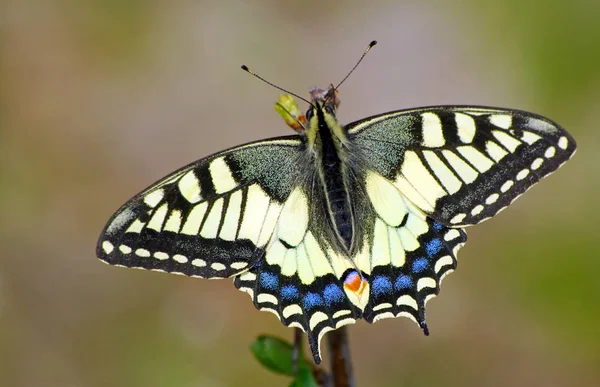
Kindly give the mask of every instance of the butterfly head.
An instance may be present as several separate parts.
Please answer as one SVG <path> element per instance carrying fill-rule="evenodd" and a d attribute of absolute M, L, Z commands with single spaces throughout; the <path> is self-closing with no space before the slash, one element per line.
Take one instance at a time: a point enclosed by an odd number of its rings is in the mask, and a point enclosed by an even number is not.
<path fill-rule="evenodd" d="M 337 109 L 340 103 L 338 96 L 337 97 L 338 91 L 331 84 L 327 89 L 315 87 L 311 88 L 309 91 L 312 103 L 306 113 L 306 119 L 310 122 L 315 115 L 318 109 L 327 116 L 330 116 L 335 119 Z"/>

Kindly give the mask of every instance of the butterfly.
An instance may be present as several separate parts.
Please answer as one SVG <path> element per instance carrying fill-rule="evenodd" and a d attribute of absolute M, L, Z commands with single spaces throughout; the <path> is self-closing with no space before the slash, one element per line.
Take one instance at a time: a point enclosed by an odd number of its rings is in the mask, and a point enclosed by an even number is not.
<path fill-rule="evenodd" d="M 561 126 L 543 116 L 519 110 L 473 106 L 435 106 L 395 111 L 369 117 L 343 126 L 337 122 L 337 86 L 324 89 L 312 88 L 308 111 L 302 116 L 291 97 L 282 97 L 276 108 L 298 134 L 257 141 L 225 150 L 189 164 L 158 181 L 125 203 L 109 220 L 98 241 L 97 256 L 108 264 L 181 274 L 201 278 L 233 278 L 235 287 L 249 294 L 256 308 L 276 315 L 285 326 L 301 328 L 306 333 L 315 363 L 321 362 L 320 340 L 325 333 L 362 318 L 371 323 L 386 318 L 405 316 L 415 321 L 427 335 L 425 303 L 439 293 L 441 280 L 457 266 L 457 251 L 467 242 L 464 228 L 481 222 L 498 213 L 537 182 L 557 169 L 575 153 L 576 142 Z"/>

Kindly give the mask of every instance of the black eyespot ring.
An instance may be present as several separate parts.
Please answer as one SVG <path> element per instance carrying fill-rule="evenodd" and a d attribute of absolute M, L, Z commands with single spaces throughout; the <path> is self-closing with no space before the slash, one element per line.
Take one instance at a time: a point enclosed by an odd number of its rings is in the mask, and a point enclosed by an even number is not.
<path fill-rule="evenodd" d="M 313 108 L 312 107 L 308 109 L 305 115 L 307 120 L 310 121 L 314 114 Z"/>

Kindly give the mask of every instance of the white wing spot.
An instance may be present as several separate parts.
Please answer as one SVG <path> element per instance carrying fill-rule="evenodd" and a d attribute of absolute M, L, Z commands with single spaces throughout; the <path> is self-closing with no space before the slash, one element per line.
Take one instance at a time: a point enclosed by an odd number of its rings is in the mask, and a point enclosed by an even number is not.
<path fill-rule="evenodd" d="M 430 112 L 425 113 L 421 114 L 422 120 L 422 145 L 431 148 L 440 147 L 445 144 L 445 139 L 443 134 L 442 125 L 440 118 L 437 114 Z"/>
<path fill-rule="evenodd" d="M 243 281 L 252 281 L 256 280 L 256 274 L 255 274 L 251 272 L 247 272 L 242 274 L 241 274 L 239 278 Z"/>
<path fill-rule="evenodd" d="M 165 231 L 170 231 L 176 233 L 178 233 L 181 226 L 181 222 L 182 218 L 180 210 L 175 209 L 171 213 L 163 229 Z"/>
<path fill-rule="evenodd" d="M 417 285 L 417 291 L 420 291 L 425 288 L 436 288 L 437 284 L 433 278 L 426 277 L 418 280 Z"/>
<path fill-rule="evenodd" d="M 260 303 L 271 303 L 277 305 L 278 303 L 278 299 L 273 295 L 265 293 L 259 293 L 257 297 L 257 302 Z"/>
<path fill-rule="evenodd" d="M 537 158 L 532 162 L 531 167 L 534 170 L 540 169 L 539 168 L 543 162 L 543 159 L 541 158 Z"/>
<path fill-rule="evenodd" d="M 485 172 L 491 168 L 494 164 L 494 162 L 485 156 L 475 148 L 472 146 L 461 146 L 456 149 L 465 158 L 480 172 Z"/>
<path fill-rule="evenodd" d="M 351 314 L 351 310 L 345 309 L 344 310 L 340 310 L 334 313 L 332 317 L 334 318 L 332 319 L 336 319 L 342 316 L 346 315 Z"/>
<path fill-rule="evenodd" d="M 453 260 L 451 256 L 447 255 L 442 257 L 435 263 L 434 269 L 436 273 L 439 273 L 443 267 L 450 265 L 452 265 L 454 261 Z"/>
<path fill-rule="evenodd" d="M 341 320 L 336 323 L 336 325 L 335 329 L 337 329 L 341 327 L 342 326 L 350 324 L 354 324 L 356 321 L 355 319 L 351 318 L 347 318 L 342 320 Z"/>
<path fill-rule="evenodd" d="M 127 233 L 131 232 L 136 233 L 140 233 L 143 229 L 145 225 L 146 224 L 142 222 L 138 219 L 137 219 L 133 221 L 125 232 Z"/>
<path fill-rule="evenodd" d="M 508 152 L 493 141 L 487 141 L 486 144 L 486 151 L 493 160 L 498 163 L 498 162 L 508 154 Z"/>
<path fill-rule="evenodd" d="M 503 193 L 507 192 L 514 184 L 515 183 L 511 180 L 508 180 L 501 186 L 500 191 Z"/>
<path fill-rule="evenodd" d="M 516 179 L 518 180 L 522 180 L 526 177 L 527 177 L 529 173 L 529 169 L 523 169 L 516 175 Z"/>
<path fill-rule="evenodd" d="M 456 215 L 449 221 L 453 224 L 457 224 L 463 221 L 467 214 L 461 213 Z"/>
<path fill-rule="evenodd" d="M 446 190 L 449 194 L 453 194 L 457 192 L 462 186 L 462 182 L 458 178 L 446 165 L 436 154 L 433 150 L 424 150 L 423 154 L 427 163 Z"/>
<path fill-rule="evenodd" d="M 223 198 L 220 198 L 215 201 L 205 222 L 202 226 L 202 231 L 201 229 L 200 234 L 203 238 L 212 239 L 216 238 L 219 226 L 221 219 L 224 200 Z"/>
<path fill-rule="evenodd" d="M 123 244 L 119 246 L 119 249 L 123 254 L 127 254 L 131 253 L 132 249 L 128 246 Z"/>
<path fill-rule="evenodd" d="M 146 195 L 143 200 L 145 204 L 152 208 L 156 207 L 164 197 L 164 190 L 162 189 L 158 189 Z"/>
<path fill-rule="evenodd" d="M 329 319 L 327 315 L 325 313 L 317 311 L 310 317 L 309 326 L 312 331 L 319 323 L 320 323 Z"/>
<path fill-rule="evenodd" d="M 552 146 L 548 148 L 547 149 L 544 154 L 545 157 L 549 159 L 550 158 L 554 157 L 556 151 L 555 147 L 552 147 Z"/>
<path fill-rule="evenodd" d="M 376 311 L 388 308 L 392 308 L 392 304 L 390 303 L 382 303 L 372 307 L 373 311 Z"/>
<path fill-rule="evenodd" d="M 165 260 L 169 258 L 169 255 L 167 253 L 163 252 L 156 252 L 153 254 L 154 258 L 161 260 Z"/>
<path fill-rule="evenodd" d="M 195 173 L 192 169 L 182 177 L 178 182 L 178 186 L 180 193 L 188 202 L 192 203 L 196 203 L 202 201 L 201 191 L 198 178 L 197 178 Z"/>
<path fill-rule="evenodd" d="M 205 202 L 195 205 L 188 215 L 185 223 L 181 231 L 182 234 L 191 235 L 197 235 L 199 231 L 200 226 L 205 215 L 205 213 L 208 207 L 208 202 Z"/>
<path fill-rule="evenodd" d="M 209 170 L 211 175 L 213 184 L 215 188 L 215 192 L 218 194 L 224 193 L 232 190 L 236 188 L 237 184 L 234 179 L 231 170 L 225 161 L 223 157 L 219 157 L 210 162 L 209 166 Z"/>
<path fill-rule="evenodd" d="M 151 253 L 147 249 L 139 248 L 137 250 L 136 248 L 135 254 L 138 256 L 146 258 L 151 256 Z"/>
<path fill-rule="evenodd" d="M 465 183 L 471 183 L 476 180 L 479 175 L 477 171 L 473 169 L 470 165 L 465 162 L 454 153 L 450 150 L 444 149 L 442 153 L 450 164 Z"/>
<path fill-rule="evenodd" d="M 176 262 L 183 263 L 181 264 L 189 262 L 187 257 L 180 254 L 176 254 L 172 257 Z"/>
<path fill-rule="evenodd" d="M 495 193 L 493 194 L 492 194 L 486 198 L 485 203 L 488 205 L 490 205 L 494 203 L 498 200 L 499 196 L 499 194 Z"/>
<path fill-rule="evenodd" d="M 282 312 L 283 317 L 287 319 L 288 318 L 293 315 L 298 314 L 302 314 L 302 310 L 300 306 L 297 304 L 292 304 L 290 305 L 285 307 Z"/>
<path fill-rule="evenodd" d="M 203 267 L 207 265 L 205 260 L 197 258 L 193 260 L 192 260 L 191 264 L 198 267 Z"/>
<path fill-rule="evenodd" d="M 245 268 L 248 264 L 247 262 L 240 261 L 238 262 L 234 262 L 230 265 L 232 269 L 238 270 L 241 269 Z"/>
<path fill-rule="evenodd" d="M 147 225 L 147 227 L 156 231 L 159 232 L 161 231 L 168 209 L 168 204 L 164 203 L 154 214 L 150 220 Z"/>
<path fill-rule="evenodd" d="M 412 151 L 405 152 L 401 170 L 403 176 L 426 201 L 431 205 L 435 205 L 436 201 L 447 194 L 445 190 L 439 184 L 426 168 L 416 153 Z"/>
<path fill-rule="evenodd" d="M 532 132 L 527 131 L 523 131 L 523 135 L 522 135 L 521 139 L 530 145 L 534 144 L 537 141 L 541 139 L 541 136 L 538 135 Z"/>
<path fill-rule="evenodd" d="M 446 241 L 450 241 L 455 239 L 459 237 L 460 236 L 460 232 L 458 230 L 454 229 L 450 229 L 444 236 L 444 240 Z"/>
<path fill-rule="evenodd" d="M 219 238 L 228 241 L 234 241 L 239 225 L 239 218 L 241 214 L 242 192 L 239 190 L 232 193 L 229 199 L 224 220 L 219 234 Z"/>
<path fill-rule="evenodd" d="M 211 268 L 216 271 L 221 271 L 226 269 L 226 266 L 224 264 L 217 262 L 211 264 Z"/>
<path fill-rule="evenodd" d="M 108 241 L 104 241 L 102 244 L 102 248 L 103 250 L 106 254 L 110 254 L 114 249 L 114 247 L 112 243 Z"/>
<path fill-rule="evenodd" d="M 269 206 L 270 198 L 262 189 L 259 185 L 253 184 L 248 188 L 245 209 L 242 219 L 242 223 L 239 229 L 238 238 L 243 239 L 248 239 L 256 244 L 258 240 L 260 232 L 261 231 L 259 225 L 263 223 Z"/>
<path fill-rule="evenodd" d="M 482 204 L 476 206 L 472 209 L 471 214 L 473 216 L 475 216 L 479 214 L 483 211 L 484 207 L 485 206 L 481 205 Z"/>
<path fill-rule="evenodd" d="M 567 149 L 568 145 L 568 139 L 564 136 L 563 136 L 559 138 L 558 144 L 559 148 L 563 149 L 563 150 Z"/>
<path fill-rule="evenodd" d="M 376 321 L 382 320 L 388 318 L 393 318 L 395 317 L 393 313 L 389 311 L 387 312 L 381 313 L 377 315 L 373 318 L 373 322 L 378 322 Z M 375 310 L 375 308 L 372 309 Z"/>
<path fill-rule="evenodd" d="M 458 132 L 458 136 L 462 143 L 468 144 L 472 142 L 476 132 L 476 125 L 474 120 L 471 116 L 461 113 L 455 113 L 455 120 L 457 127 Z"/>
<path fill-rule="evenodd" d="M 512 123 L 512 116 L 510 115 L 490 115 L 489 120 L 492 124 L 496 126 L 504 129 L 508 129 L 511 127 Z"/>
<path fill-rule="evenodd" d="M 522 144 L 521 142 L 513 137 L 509 134 L 508 133 L 497 130 L 493 130 L 492 133 L 495 138 L 506 148 L 511 152 L 514 152 L 518 146 Z"/>
<path fill-rule="evenodd" d="M 408 295 L 403 295 L 397 299 L 396 303 L 398 306 L 403 305 L 409 306 L 415 310 L 418 310 L 418 306 L 416 300 L 412 297 Z"/>

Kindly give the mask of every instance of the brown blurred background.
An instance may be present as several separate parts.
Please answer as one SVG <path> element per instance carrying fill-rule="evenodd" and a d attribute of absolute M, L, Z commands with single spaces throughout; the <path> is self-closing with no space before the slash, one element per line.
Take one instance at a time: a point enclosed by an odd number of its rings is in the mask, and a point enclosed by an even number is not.
<path fill-rule="evenodd" d="M 446 279 L 440 296 L 428 305 L 429 338 L 407 319 L 386 320 L 373 325 L 361 322 L 349 328 L 358 386 L 600 386 L 600 250 L 598 241 L 600 136 L 600 2 L 590 0 L 397 2 L 389 1 L 300 1 L 209 1 L 33 0 L 5 2 L 0 7 L 1 38 L 0 171 L 0 386 L 284 386 L 289 380 L 266 371 L 252 357 L 247 345 L 261 332 L 291 339 L 292 331 L 282 326 L 272 314 L 256 312 L 247 295 L 235 290 L 230 280 L 210 281 L 105 266 L 94 257 L 96 238 L 111 214 L 133 194 L 180 166 L 221 149 L 255 139 L 291 133 L 271 107 L 280 93 L 239 70 L 242 62 L 275 83 L 304 95 L 310 86 L 336 83 L 347 73 L 372 38 L 380 43 L 342 88 L 340 119 L 343 123 L 388 110 L 435 104 L 477 104 L 513 107 L 543 114 L 565 126 L 579 142 L 576 158 L 493 220 L 469 230 L 469 244 L 461 250 L 459 270 Z"/>

